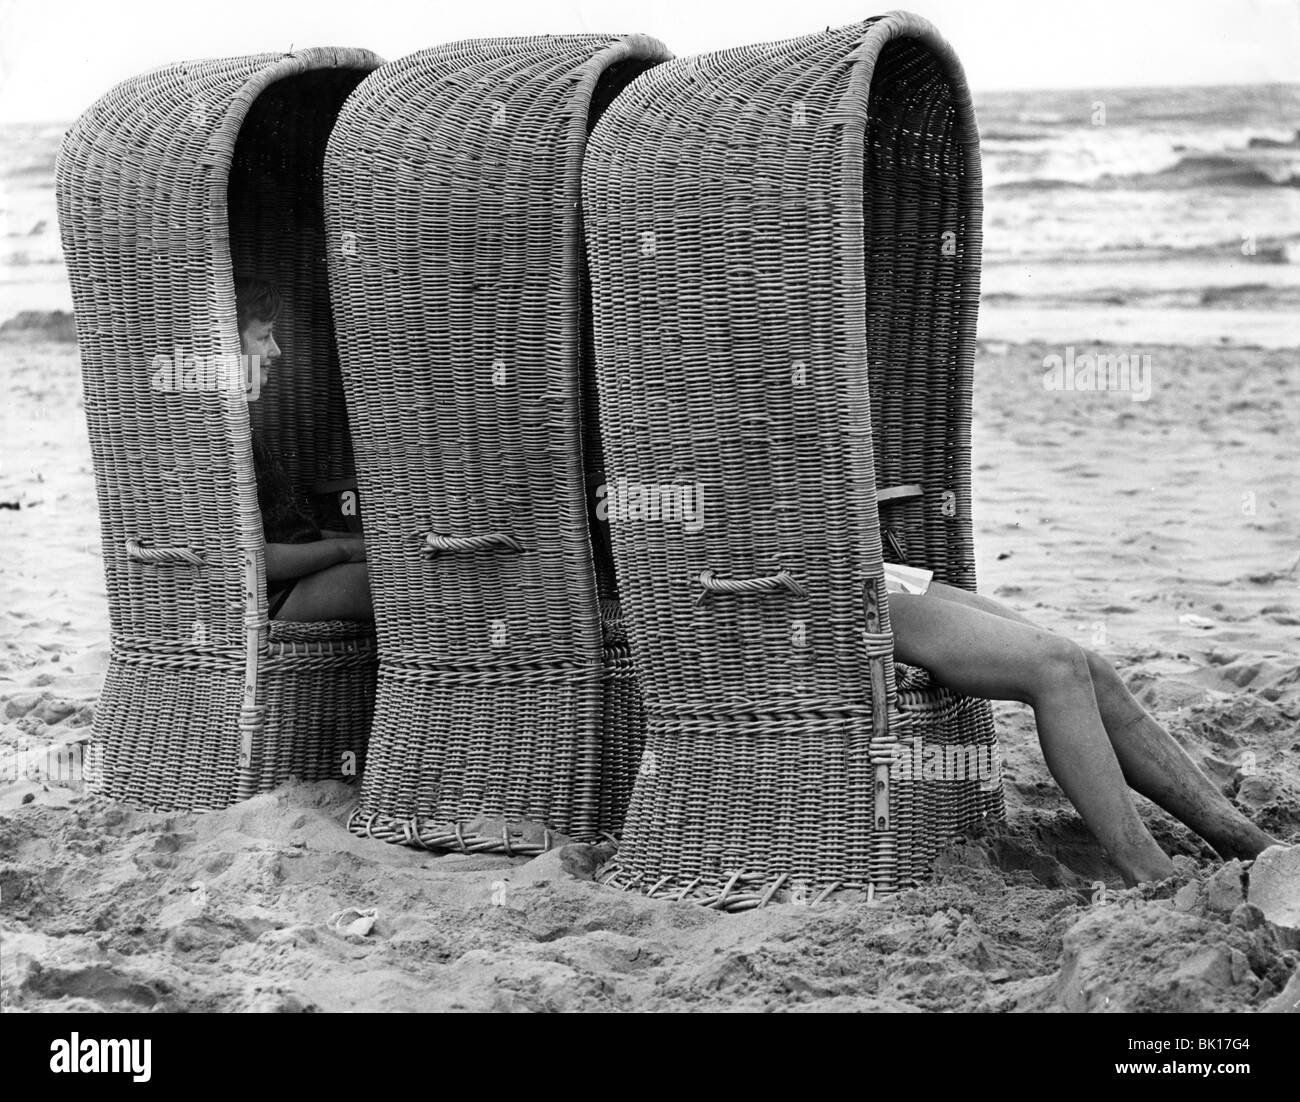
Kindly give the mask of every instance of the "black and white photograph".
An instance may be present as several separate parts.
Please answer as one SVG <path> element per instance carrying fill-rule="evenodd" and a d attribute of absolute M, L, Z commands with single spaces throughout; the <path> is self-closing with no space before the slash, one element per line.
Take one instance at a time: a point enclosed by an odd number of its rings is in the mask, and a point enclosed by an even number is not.
<path fill-rule="evenodd" d="M 923 1013 L 936 1022 L 1128 1014 L 1147 1023 L 1087 1053 L 1096 1082 L 1251 1079 L 1250 1023 L 1300 1012 L 1300 8 L 1299 0 L 916 0 L 879 12 L 840 0 L 790 4 L 485 0 L 479 5 L 230 0 L 216 7 L 0 0 L 0 1012 L 53 1023 L 23 1053 L 55 1078 L 93 1072 L 148 1083 L 167 1042 L 137 1043 L 158 1015 L 563 1013 Z M 919 1033 L 901 1018 L 875 1041 L 905 1053 Z"/>

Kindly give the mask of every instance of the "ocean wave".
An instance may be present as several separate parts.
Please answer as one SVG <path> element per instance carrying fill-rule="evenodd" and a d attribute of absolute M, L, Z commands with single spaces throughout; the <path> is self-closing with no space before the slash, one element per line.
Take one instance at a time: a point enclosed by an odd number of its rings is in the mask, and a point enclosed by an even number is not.
<path fill-rule="evenodd" d="M 1131 254 L 1144 254 L 1143 259 L 1157 258 L 1171 260 L 1197 259 L 1219 261 L 1228 260 L 1237 261 L 1242 258 L 1242 240 L 1237 238 L 1185 245 L 1139 243 L 1120 245 L 1103 245 L 1091 251 L 1094 256 L 1103 258 L 1109 253 L 1124 255 Z M 1255 264 L 1300 264 L 1300 234 L 1256 240 L 1250 258 Z"/>
<path fill-rule="evenodd" d="M 1177 190 L 1218 187 L 1253 188 L 1300 187 L 1300 150 L 1278 149 L 1185 154 L 1171 165 L 1156 170 L 1131 173 L 1106 173 L 1090 180 L 1040 177 L 1006 181 L 992 185 L 990 189 L 1013 194 L 1021 192 L 1083 188 L 1095 190 Z"/>
<path fill-rule="evenodd" d="M 1297 129 L 1292 137 L 1286 140 L 1280 140 L 1263 136 L 1252 136 L 1247 143 L 1247 148 L 1251 149 L 1266 148 L 1295 148 L 1300 151 L 1300 129 Z"/>
<path fill-rule="evenodd" d="M 983 143 L 986 186 L 993 187 L 1030 181 L 1055 181 L 1057 187 L 1072 183 L 1106 188 L 1127 187 L 1174 189 L 1190 186 L 1289 186 L 1300 173 L 1300 141 L 1290 129 L 1266 125 L 1212 128 L 1195 131 L 1169 127 L 1104 127 L 1078 126 L 1049 133 L 1016 125 L 991 125 L 985 132 Z"/>
<path fill-rule="evenodd" d="M 1046 178 L 1030 178 L 1032 179 L 1013 180 L 991 186 L 988 190 L 1006 194 L 1015 194 L 1068 189 L 1088 190 L 1095 186 L 1093 182 Z"/>
<path fill-rule="evenodd" d="M 1160 184 L 1182 187 L 1227 186 L 1264 187 L 1279 186 L 1300 186 L 1300 148 L 1290 146 L 1278 148 L 1227 151 L 1217 154 L 1190 154 L 1182 157 L 1177 164 L 1148 178 Z"/>
<path fill-rule="evenodd" d="M 1050 140 L 1054 135 L 1046 131 L 1030 129 L 1025 130 L 1015 129 L 981 128 L 980 138 L 983 143 L 998 142 L 1021 142 Z"/>
<path fill-rule="evenodd" d="M 1037 125 L 1052 125 L 1067 124 L 1075 121 L 1072 113 L 1063 111 L 1024 110 L 1017 113 L 1017 121 L 1022 124 Z"/>
<path fill-rule="evenodd" d="M 1251 282 L 1234 285 L 1209 285 L 1161 289 L 1141 287 L 1101 287 L 1081 289 L 1044 289 L 1036 293 L 1005 291 L 985 291 L 981 297 L 982 304 L 991 307 L 1076 308 L 1085 307 L 1130 307 L 1171 310 L 1264 310 L 1293 313 L 1300 305 L 1300 288 Z"/>

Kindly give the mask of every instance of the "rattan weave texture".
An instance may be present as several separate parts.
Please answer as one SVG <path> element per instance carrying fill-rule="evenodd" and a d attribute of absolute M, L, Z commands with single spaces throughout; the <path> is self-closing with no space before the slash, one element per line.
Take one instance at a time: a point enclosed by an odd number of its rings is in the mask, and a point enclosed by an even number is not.
<path fill-rule="evenodd" d="M 59 221 L 74 300 L 110 608 L 112 656 L 93 723 L 100 782 L 109 794 L 144 806 L 171 809 L 219 808 L 296 775 L 303 778 L 339 777 L 360 764 L 373 705 L 376 648 L 369 624 L 271 625 L 266 616 L 263 538 L 250 440 L 250 414 L 275 443 L 288 471 L 304 492 L 316 478 L 349 477 L 352 463 L 329 309 L 321 188 L 324 145 L 344 98 L 381 60 L 363 49 L 324 49 L 172 64 L 120 84 L 91 107 L 65 135 L 56 165 Z M 239 351 L 234 286 L 235 275 L 269 279 L 284 293 L 289 307 L 277 330 L 286 355 L 262 400 L 251 407 L 235 373 Z"/>
<path fill-rule="evenodd" d="M 927 22 L 904 12 L 783 42 L 670 61 L 625 88 L 591 135 L 582 190 L 593 290 L 600 421 L 608 474 L 623 507 L 612 523 L 614 561 L 648 714 L 647 744 L 610 883 L 733 909 L 850 889 L 886 893 L 921 877 L 941 841 L 1003 811 L 990 708 L 933 686 L 923 672 L 896 668 L 882 568 L 882 528 L 890 530 L 910 560 L 955 586 L 975 587 L 970 516 L 970 396 L 979 277 L 981 207 L 978 132 L 956 56 Z M 900 766 L 922 743 L 988 762 L 976 775 L 915 775 Z"/>
<path fill-rule="evenodd" d="M 613 573 L 599 527 L 593 544 L 588 486 L 603 479 L 591 411 L 589 314 L 579 211 L 581 165 L 590 125 L 629 80 L 670 56 L 660 42 L 640 36 L 576 35 L 473 40 L 427 50 L 384 66 L 359 86 L 342 113 L 327 152 L 327 218 L 335 312 L 366 524 L 380 655 L 378 698 L 369 761 L 353 831 L 387 841 L 429 847 L 534 853 L 561 837 L 591 840 L 621 824 L 644 737 L 641 701 L 621 630 Z"/>

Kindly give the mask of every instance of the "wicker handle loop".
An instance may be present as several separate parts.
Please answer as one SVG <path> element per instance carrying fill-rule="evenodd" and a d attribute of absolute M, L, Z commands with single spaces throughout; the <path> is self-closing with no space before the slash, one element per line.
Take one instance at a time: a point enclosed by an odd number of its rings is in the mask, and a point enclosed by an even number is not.
<path fill-rule="evenodd" d="M 809 595 L 802 585 L 787 571 L 782 570 L 778 574 L 766 577 L 743 579 L 720 579 L 713 570 L 706 569 L 700 572 L 697 579 L 703 590 L 697 599 L 697 603 L 702 602 L 709 593 L 748 594 L 765 594 L 784 590 L 804 599 Z"/>
<path fill-rule="evenodd" d="M 924 488 L 919 484 L 902 484 L 897 486 L 883 487 L 877 487 L 876 497 L 878 506 L 882 507 L 896 503 L 924 498 Z"/>
<path fill-rule="evenodd" d="M 185 564 L 197 566 L 207 566 L 206 562 L 202 555 L 185 548 L 156 548 L 148 546 L 144 541 L 133 539 L 126 539 L 125 546 L 128 557 L 133 562 L 152 565 L 174 565 Z"/>
<path fill-rule="evenodd" d="M 505 533 L 490 533 L 478 536 L 460 537 L 448 536 L 433 532 L 429 532 L 424 535 L 424 543 L 421 549 L 424 554 L 431 557 L 444 552 L 468 552 L 498 549 L 503 549 L 522 554 L 524 548 L 517 540 Z"/>

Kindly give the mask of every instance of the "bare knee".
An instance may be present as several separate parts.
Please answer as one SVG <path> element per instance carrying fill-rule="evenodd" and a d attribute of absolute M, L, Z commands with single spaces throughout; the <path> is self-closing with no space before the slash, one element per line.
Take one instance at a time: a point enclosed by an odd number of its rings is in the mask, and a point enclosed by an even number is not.
<path fill-rule="evenodd" d="M 373 620 L 373 611 L 369 589 L 367 563 L 340 564 L 302 578 L 297 583 L 278 615 L 279 619 L 309 621 L 332 620 Z"/>
<path fill-rule="evenodd" d="M 363 620 L 373 620 L 373 610 L 368 577 L 368 567 L 366 563 L 346 564 L 346 573 L 341 575 L 336 593 L 341 617 L 346 619 Z"/>
<path fill-rule="evenodd" d="M 1111 663 L 1094 650 L 1087 648 L 1082 648 L 1087 661 L 1090 673 L 1095 680 L 1116 678 L 1119 677 Z"/>
<path fill-rule="evenodd" d="M 1090 679 L 1090 660 L 1086 651 L 1071 640 L 1042 631 L 1034 651 L 1035 657 L 1031 672 L 1031 693 L 1036 694 L 1064 685 Z"/>
<path fill-rule="evenodd" d="M 1127 692 L 1123 682 L 1115 668 L 1109 661 L 1093 650 L 1085 648 L 1084 652 L 1087 662 L 1089 672 L 1099 699 Z"/>

